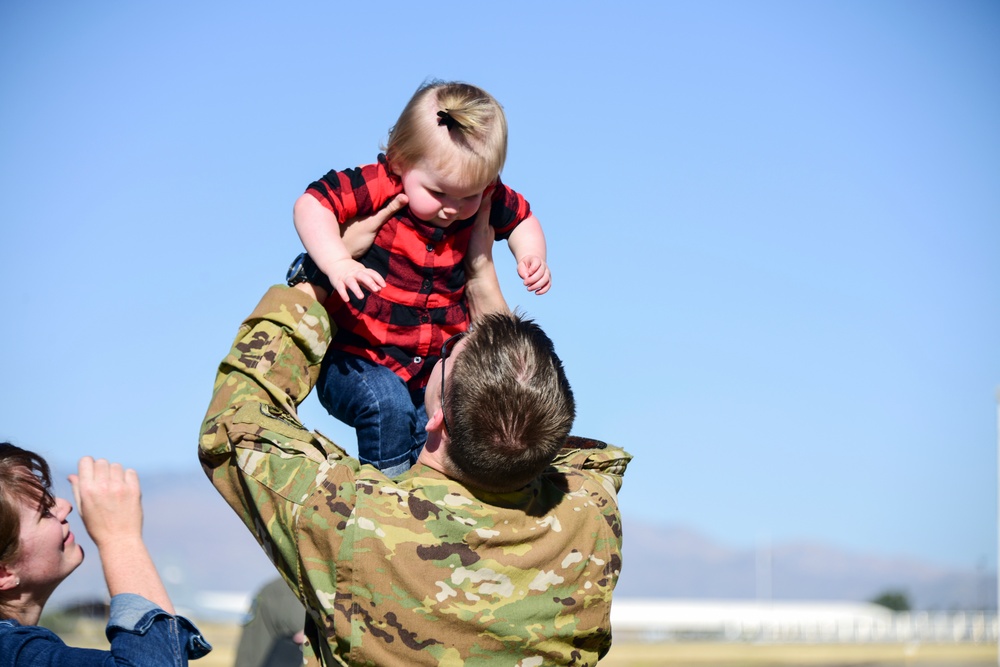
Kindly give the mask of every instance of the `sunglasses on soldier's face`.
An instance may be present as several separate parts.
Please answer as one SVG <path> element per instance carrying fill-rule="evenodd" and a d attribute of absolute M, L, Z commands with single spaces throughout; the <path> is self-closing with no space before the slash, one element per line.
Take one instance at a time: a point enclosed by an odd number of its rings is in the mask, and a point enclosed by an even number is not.
<path fill-rule="evenodd" d="M 445 429 L 450 435 L 450 428 L 447 421 L 446 412 L 444 404 L 445 388 L 445 364 L 446 360 L 451 354 L 455 345 L 469 332 L 460 332 L 446 339 L 442 345 L 440 355 L 442 368 L 441 373 L 441 397 L 440 397 L 442 413 Z"/>

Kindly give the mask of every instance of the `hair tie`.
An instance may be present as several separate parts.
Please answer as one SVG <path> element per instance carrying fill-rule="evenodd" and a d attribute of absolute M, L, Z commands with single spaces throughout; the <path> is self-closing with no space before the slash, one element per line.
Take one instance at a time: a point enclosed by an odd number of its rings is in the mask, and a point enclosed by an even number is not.
<path fill-rule="evenodd" d="M 451 116 L 448 109 L 437 112 L 439 126 L 443 125 L 446 126 L 449 131 L 457 127 L 461 127 L 457 120 Z"/>

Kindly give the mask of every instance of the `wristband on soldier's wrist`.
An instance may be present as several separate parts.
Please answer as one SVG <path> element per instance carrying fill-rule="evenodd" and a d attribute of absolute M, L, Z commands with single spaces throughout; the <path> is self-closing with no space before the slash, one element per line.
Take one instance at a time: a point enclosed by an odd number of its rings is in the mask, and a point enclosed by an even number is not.
<path fill-rule="evenodd" d="M 329 279 L 318 267 L 310 256 L 306 253 L 301 253 L 293 260 L 286 274 L 286 282 L 290 287 L 303 282 L 308 282 L 315 286 L 324 289 L 328 294 L 333 292 L 332 284 Z"/>

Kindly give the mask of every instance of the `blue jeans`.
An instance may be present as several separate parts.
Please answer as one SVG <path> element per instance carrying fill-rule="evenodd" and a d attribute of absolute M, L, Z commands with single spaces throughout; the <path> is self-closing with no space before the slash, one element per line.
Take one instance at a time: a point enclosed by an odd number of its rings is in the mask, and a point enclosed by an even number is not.
<path fill-rule="evenodd" d="M 424 402 L 424 390 L 411 391 L 403 380 L 391 370 L 366 359 L 330 348 L 324 358 L 317 385 L 320 403 L 333 417 L 356 429 L 360 462 L 374 465 L 389 477 L 393 477 L 409 469 L 415 462 L 425 442 L 427 417 Z"/>

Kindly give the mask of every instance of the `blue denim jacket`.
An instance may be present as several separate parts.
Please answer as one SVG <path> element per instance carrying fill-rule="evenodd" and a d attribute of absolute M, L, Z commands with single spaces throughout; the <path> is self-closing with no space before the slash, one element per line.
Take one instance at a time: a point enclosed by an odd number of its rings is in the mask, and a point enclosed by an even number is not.
<path fill-rule="evenodd" d="M 111 598 L 111 615 L 105 632 L 112 646 L 110 651 L 68 647 L 54 632 L 39 626 L 23 626 L 14 620 L 0 619 L 0 667 L 53 667 L 57 665 L 72 665 L 82 667 L 110 667 L 118 665 L 133 665 L 139 667 L 177 667 L 187 665 L 189 659 L 196 659 L 208 653 L 212 649 L 194 625 L 185 618 L 171 615 L 141 596 L 132 594 L 121 594 Z"/>

